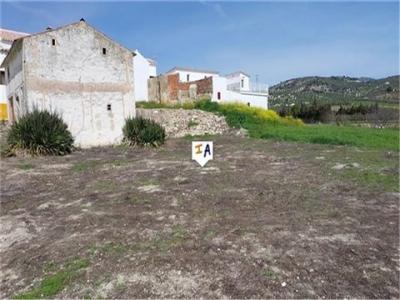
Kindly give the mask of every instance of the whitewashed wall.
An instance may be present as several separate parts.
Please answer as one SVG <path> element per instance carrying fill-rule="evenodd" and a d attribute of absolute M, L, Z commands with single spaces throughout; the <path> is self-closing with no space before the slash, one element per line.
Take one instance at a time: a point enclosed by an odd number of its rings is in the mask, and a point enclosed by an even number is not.
<path fill-rule="evenodd" d="M 158 76 L 157 75 L 157 70 L 155 65 L 151 65 L 150 63 L 149 68 L 149 76 L 154 77 Z"/>
<path fill-rule="evenodd" d="M 174 71 L 166 74 L 174 74 L 178 73 L 179 75 L 179 80 L 182 82 L 187 82 L 187 75 L 189 75 L 189 81 L 194 81 L 198 80 L 203 79 L 206 77 L 214 77 L 218 76 L 218 74 L 212 73 L 194 72 L 186 71 L 176 70 Z"/>
<path fill-rule="evenodd" d="M 218 98 L 218 94 L 219 92 L 221 96 L 221 100 L 228 98 L 227 97 L 227 79 L 224 77 L 218 76 L 214 76 L 212 79 L 213 88 L 212 101 L 219 101 Z"/>
<path fill-rule="evenodd" d="M 5 70 L 6 82 L 8 83 L 6 89 L 6 95 L 8 110 L 8 120 L 17 120 L 22 114 L 26 112 L 26 108 L 27 106 L 24 95 L 24 78 L 23 74 L 22 51 L 22 43 L 17 46 L 16 50 L 11 54 L 9 64 Z M 10 98 L 14 104 L 11 107 Z"/>
<path fill-rule="evenodd" d="M 268 109 L 268 98 L 267 96 L 249 92 L 241 92 L 229 91 L 229 89 L 226 93 L 226 98 L 222 100 L 224 101 L 231 102 L 237 102 L 242 103 L 248 105 L 252 107 L 257 107 L 265 109 Z"/>
<path fill-rule="evenodd" d="M 148 101 L 148 80 L 150 76 L 150 65 L 148 61 L 140 52 L 136 50 L 135 53 L 136 54 L 133 58 L 134 78 L 134 92 L 136 101 Z"/>
<path fill-rule="evenodd" d="M 7 96 L 6 89 L 6 85 L 0 85 L 0 103 L 7 103 Z"/>
<path fill-rule="evenodd" d="M 262 95 L 255 93 L 248 92 L 242 91 L 238 92 L 229 90 L 227 88 L 227 78 L 219 76 L 215 76 L 213 79 L 213 90 L 212 101 L 225 102 L 237 102 L 256 107 L 259 107 L 264 109 L 268 109 L 268 98 L 266 95 Z M 221 100 L 218 100 L 218 92 L 222 93 L 221 94 Z"/>
<path fill-rule="evenodd" d="M 246 75 L 242 73 L 236 73 L 238 74 L 234 74 L 234 76 L 227 76 L 227 81 L 228 89 L 232 89 L 239 90 L 249 91 L 250 87 L 250 78 Z M 242 79 L 243 81 L 243 87 L 242 84 Z"/>
<path fill-rule="evenodd" d="M 5 84 L 0 84 L 0 103 L 7 103 L 7 99 L 6 86 Z M 9 50 L 9 49 L 11 46 L 11 42 L 5 41 L 0 40 L 0 49 Z M 0 66 L 6 56 L 6 54 L 2 52 L 0 52 Z M 1 71 L 5 71 L 4 68 L 0 68 Z"/>
<path fill-rule="evenodd" d="M 26 92 L 26 97 L 30 110 L 34 107 L 56 111 L 60 113 L 67 124 L 78 146 L 85 147 L 114 144 L 122 140 L 122 128 L 126 117 L 135 115 L 135 103 L 133 89 L 133 63 L 131 51 L 122 47 L 88 25 L 84 22 L 79 22 L 54 31 L 28 37 L 23 40 L 24 56 L 24 72 Z M 102 53 L 102 48 L 106 48 L 106 55 Z M 52 39 L 55 39 L 56 45 L 52 46 Z M 107 109 L 111 104 L 111 112 Z"/>

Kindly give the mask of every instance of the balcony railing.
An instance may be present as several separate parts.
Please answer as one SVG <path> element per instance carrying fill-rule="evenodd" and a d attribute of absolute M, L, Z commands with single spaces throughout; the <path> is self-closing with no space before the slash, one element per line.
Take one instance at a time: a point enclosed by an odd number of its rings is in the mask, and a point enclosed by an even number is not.
<path fill-rule="evenodd" d="M 250 82 L 250 87 L 249 91 L 259 93 L 268 94 L 269 88 L 269 86 L 268 85 L 264 83 L 254 82 Z"/>
<path fill-rule="evenodd" d="M 250 84 L 249 88 L 243 87 L 241 87 L 240 83 L 229 84 L 227 87 L 228 90 L 239 92 L 249 92 L 262 94 L 266 94 L 268 95 L 269 91 L 268 93 L 269 88 L 267 84 L 255 82 L 250 82 Z"/>

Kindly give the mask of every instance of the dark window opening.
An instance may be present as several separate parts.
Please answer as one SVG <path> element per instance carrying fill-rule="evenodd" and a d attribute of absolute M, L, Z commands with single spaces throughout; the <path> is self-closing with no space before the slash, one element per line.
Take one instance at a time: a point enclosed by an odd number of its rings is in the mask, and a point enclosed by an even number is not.
<path fill-rule="evenodd" d="M 187 81 L 191 80 L 190 79 L 190 74 L 187 74 Z"/>
<path fill-rule="evenodd" d="M 247 105 L 250 106 L 250 103 L 248 101 Z"/>
<path fill-rule="evenodd" d="M 244 81 L 245 80 L 241 79 L 241 86 L 243 89 L 244 85 Z"/>
<path fill-rule="evenodd" d="M 56 43 L 55 39 L 52 39 L 52 46 L 55 46 L 56 44 Z"/>
<path fill-rule="evenodd" d="M 111 104 L 107 104 L 107 111 L 111 111 Z"/>
<path fill-rule="evenodd" d="M 103 48 L 102 51 L 103 55 L 106 55 L 106 48 Z"/>
<path fill-rule="evenodd" d="M 16 96 L 16 102 L 19 103 L 19 98 L 20 97 Z"/>
<path fill-rule="evenodd" d="M 221 92 L 218 92 L 217 95 L 217 99 L 220 100 L 221 100 Z"/>
<path fill-rule="evenodd" d="M 0 84 L 5 85 L 6 84 L 5 77 L 5 72 L 4 71 L 0 71 Z"/>
<path fill-rule="evenodd" d="M 10 71 L 8 66 L 7 68 L 7 77 L 9 81 L 10 79 Z"/>

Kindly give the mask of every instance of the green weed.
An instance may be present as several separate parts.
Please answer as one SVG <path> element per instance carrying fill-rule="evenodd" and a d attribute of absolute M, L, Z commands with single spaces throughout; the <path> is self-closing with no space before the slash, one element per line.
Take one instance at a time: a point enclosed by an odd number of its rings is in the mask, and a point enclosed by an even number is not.
<path fill-rule="evenodd" d="M 273 270 L 269 269 L 265 269 L 263 272 L 263 276 L 264 276 L 271 279 L 276 277 L 276 273 Z"/>
<path fill-rule="evenodd" d="M 195 127 L 199 125 L 199 123 L 192 120 L 190 120 L 188 124 L 188 128 L 190 128 Z"/>
<path fill-rule="evenodd" d="M 21 163 L 19 166 L 20 169 L 23 170 L 29 170 L 34 168 L 35 166 L 33 164 L 27 163 Z"/>
<path fill-rule="evenodd" d="M 38 287 L 34 288 L 31 290 L 17 295 L 12 298 L 16 299 L 29 299 L 48 298 L 52 296 L 56 295 L 60 292 L 78 275 L 79 271 L 89 266 L 89 262 L 84 259 L 77 259 L 67 264 L 60 270 L 54 274 L 46 276 L 41 282 Z"/>
<path fill-rule="evenodd" d="M 84 161 L 74 164 L 71 169 L 76 172 L 81 172 L 89 170 L 94 168 L 101 163 L 100 161 L 96 160 L 86 160 L 88 161 Z"/>

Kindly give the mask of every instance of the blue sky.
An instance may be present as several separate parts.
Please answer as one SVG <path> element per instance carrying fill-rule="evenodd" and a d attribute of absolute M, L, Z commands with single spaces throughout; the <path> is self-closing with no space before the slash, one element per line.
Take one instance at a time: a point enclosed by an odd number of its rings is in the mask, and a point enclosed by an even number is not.
<path fill-rule="evenodd" d="M 295 77 L 315 75 L 328 76 L 335 75 L 364 76 L 378 78 L 399 73 L 399 2 L 225 2 L 116 2 L 1 2 L 1 27 L 31 33 L 42 31 L 48 26 L 55 27 L 76 21 L 83 17 L 91 24 L 128 48 L 139 49 L 145 56 L 157 59 L 159 72 L 164 72 L 175 66 L 181 66 L 217 70 L 223 74 L 238 70 L 242 70 L 270 85 Z"/>

